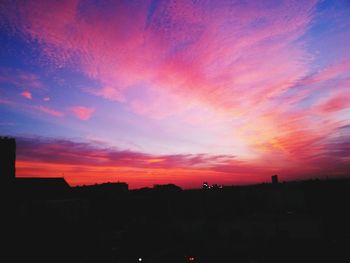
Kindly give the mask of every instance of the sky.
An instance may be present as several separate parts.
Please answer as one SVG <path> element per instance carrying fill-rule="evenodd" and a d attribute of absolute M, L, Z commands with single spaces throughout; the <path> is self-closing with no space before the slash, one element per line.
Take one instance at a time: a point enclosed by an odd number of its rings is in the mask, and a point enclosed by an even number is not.
<path fill-rule="evenodd" d="M 205 180 L 210 184 L 236 185 L 269 182 L 272 174 L 278 174 L 281 181 L 331 177 L 336 178 L 350 176 L 350 2 L 346 0 L 232 1 L 170 1 L 109 1 L 79 0 L 57 1 L 18 1 L 2 0 L 0 6 L 0 134 L 15 137 L 17 142 L 16 177 L 64 177 L 71 186 L 120 181 L 128 182 L 130 189 L 162 184 L 173 183 L 185 188 L 199 188 Z"/>

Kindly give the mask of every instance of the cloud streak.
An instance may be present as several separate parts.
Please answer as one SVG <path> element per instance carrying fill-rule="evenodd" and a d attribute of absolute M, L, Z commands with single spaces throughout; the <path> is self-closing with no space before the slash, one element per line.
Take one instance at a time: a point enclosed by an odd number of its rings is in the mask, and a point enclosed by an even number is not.
<path fill-rule="evenodd" d="M 41 90 L 46 88 L 39 76 L 36 74 L 25 71 L 18 69 L 0 67 L 0 83 L 9 85 L 17 87 L 17 88 L 35 90 Z"/>
<path fill-rule="evenodd" d="M 62 117 L 64 116 L 64 112 L 59 111 L 57 110 L 51 109 L 51 108 L 40 105 L 38 106 L 33 106 L 33 108 L 39 110 L 39 111 L 50 115 L 54 117 Z"/>

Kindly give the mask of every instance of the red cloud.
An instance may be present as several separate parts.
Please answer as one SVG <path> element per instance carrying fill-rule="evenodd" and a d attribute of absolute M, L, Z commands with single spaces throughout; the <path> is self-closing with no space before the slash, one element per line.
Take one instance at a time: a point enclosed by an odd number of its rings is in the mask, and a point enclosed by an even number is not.
<path fill-rule="evenodd" d="M 82 120 L 89 120 L 94 112 L 95 112 L 95 108 L 91 108 L 82 106 L 75 106 L 70 108 L 70 111 L 73 112 L 76 117 Z"/>
<path fill-rule="evenodd" d="M 32 95 L 31 92 L 27 91 L 25 91 L 21 93 L 21 97 L 22 96 L 30 100 L 32 99 Z"/>
<path fill-rule="evenodd" d="M 328 174 L 336 173 L 345 176 L 344 171 L 349 171 L 349 165 L 345 159 L 350 157 L 349 144 L 350 138 L 345 138 L 344 142 L 340 137 L 331 142 L 324 142 L 322 154 L 307 160 L 296 162 L 300 165 L 297 169 L 294 162 L 291 166 L 280 164 L 278 159 L 274 157 L 275 161 L 261 160 L 247 162 L 236 160 L 235 156 L 225 155 L 191 154 L 163 155 L 157 155 L 127 150 L 122 150 L 114 148 L 101 148 L 89 143 L 41 138 L 17 138 L 17 176 L 59 176 L 63 174 L 71 185 L 84 184 L 90 184 L 101 182 L 123 180 L 131 184 L 131 188 L 153 185 L 155 183 L 175 183 L 187 188 L 195 186 L 199 187 L 203 181 L 210 181 L 225 184 L 237 184 L 269 181 L 271 174 L 282 172 L 283 179 L 295 179 L 301 176 L 322 175 L 326 170 Z M 345 160 L 336 158 L 335 153 L 330 150 L 334 148 L 334 144 L 342 145 L 336 154 Z M 340 127 L 339 130 L 348 129 Z"/>
<path fill-rule="evenodd" d="M 183 186 L 190 187 L 195 181 L 197 185 L 207 178 L 217 175 L 215 181 L 228 180 L 232 176 L 216 170 L 215 165 L 226 164 L 227 162 L 234 163 L 234 156 L 219 155 L 215 156 L 203 154 L 173 155 L 155 155 L 132 151 L 109 148 L 101 148 L 89 143 L 74 142 L 67 140 L 59 140 L 40 138 L 17 138 L 17 176 L 21 177 L 28 176 L 60 176 L 64 173 L 68 182 L 73 185 L 80 184 L 92 184 L 97 182 L 110 181 L 115 181 L 122 178 L 131 184 L 132 188 L 140 186 L 149 186 L 155 183 L 162 183 L 175 182 Z M 244 181 L 255 179 L 246 177 Z M 196 174 L 196 178 L 190 178 Z"/>

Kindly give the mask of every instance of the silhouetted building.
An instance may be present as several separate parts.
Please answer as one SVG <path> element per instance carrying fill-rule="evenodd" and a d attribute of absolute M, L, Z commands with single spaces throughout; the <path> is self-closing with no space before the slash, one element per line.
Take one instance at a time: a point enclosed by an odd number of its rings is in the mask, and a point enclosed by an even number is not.
<path fill-rule="evenodd" d="M 5 187 L 10 183 L 14 181 L 15 177 L 15 171 L 16 149 L 16 143 L 14 138 L 2 137 L 0 137 L 0 181 L 1 185 Z"/>
<path fill-rule="evenodd" d="M 209 189 L 214 190 L 223 188 L 221 187 L 223 186 L 216 184 L 210 185 L 206 182 L 204 182 L 202 186 L 203 191 L 204 190 Z"/>
<path fill-rule="evenodd" d="M 128 184 L 124 182 L 110 182 L 106 183 L 98 184 L 91 187 L 105 191 L 107 191 L 111 193 L 119 193 L 128 192 Z"/>
<path fill-rule="evenodd" d="M 23 197 L 28 198 L 41 198 L 48 199 L 55 198 L 65 196 L 69 191 L 70 187 L 68 183 L 66 182 L 64 178 L 59 177 L 55 178 L 16 178 L 15 182 L 15 186 L 17 193 Z"/>
<path fill-rule="evenodd" d="M 272 184 L 278 184 L 278 176 L 276 175 L 274 175 L 270 178 L 272 179 Z"/>
<path fill-rule="evenodd" d="M 204 182 L 202 186 L 202 189 L 208 189 L 209 187 L 208 183 L 206 182 Z"/>
<path fill-rule="evenodd" d="M 128 184 L 124 182 L 118 182 L 114 183 L 111 183 L 111 188 L 116 191 L 122 192 L 126 192 L 130 189 L 128 189 Z"/>
<path fill-rule="evenodd" d="M 169 192 L 174 192 L 183 191 L 181 190 L 183 189 L 178 186 L 174 184 L 165 184 L 161 185 L 159 184 L 155 184 L 153 188 L 156 190 L 164 191 Z"/>
<path fill-rule="evenodd" d="M 210 188 L 214 190 L 217 189 L 221 189 L 222 187 L 222 186 L 217 184 L 213 184 L 213 185 L 208 188 Z"/>

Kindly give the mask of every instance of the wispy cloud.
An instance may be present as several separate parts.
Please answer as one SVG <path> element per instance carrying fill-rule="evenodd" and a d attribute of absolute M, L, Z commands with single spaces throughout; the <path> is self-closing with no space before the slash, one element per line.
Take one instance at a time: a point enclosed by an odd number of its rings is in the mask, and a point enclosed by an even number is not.
<path fill-rule="evenodd" d="M 319 106 L 321 111 L 326 113 L 330 113 L 338 111 L 345 109 L 350 108 L 350 94 L 347 90 L 346 92 L 335 95 L 328 99 Z"/>
<path fill-rule="evenodd" d="M 64 116 L 64 112 L 52 109 L 51 108 L 40 105 L 38 106 L 34 106 L 32 107 L 40 111 L 55 117 L 62 117 Z"/>
<path fill-rule="evenodd" d="M 0 67 L 0 83 L 1 83 L 14 86 L 18 88 L 24 89 L 37 90 L 45 89 L 46 87 L 37 74 L 32 73 L 18 69 Z"/>
<path fill-rule="evenodd" d="M 101 88 L 87 88 L 81 89 L 84 91 L 97 96 L 100 96 L 108 100 L 118 102 L 125 102 L 126 100 L 125 96 L 123 95 L 121 91 L 113 87 L 109 86 L 105 86 Z"/>

